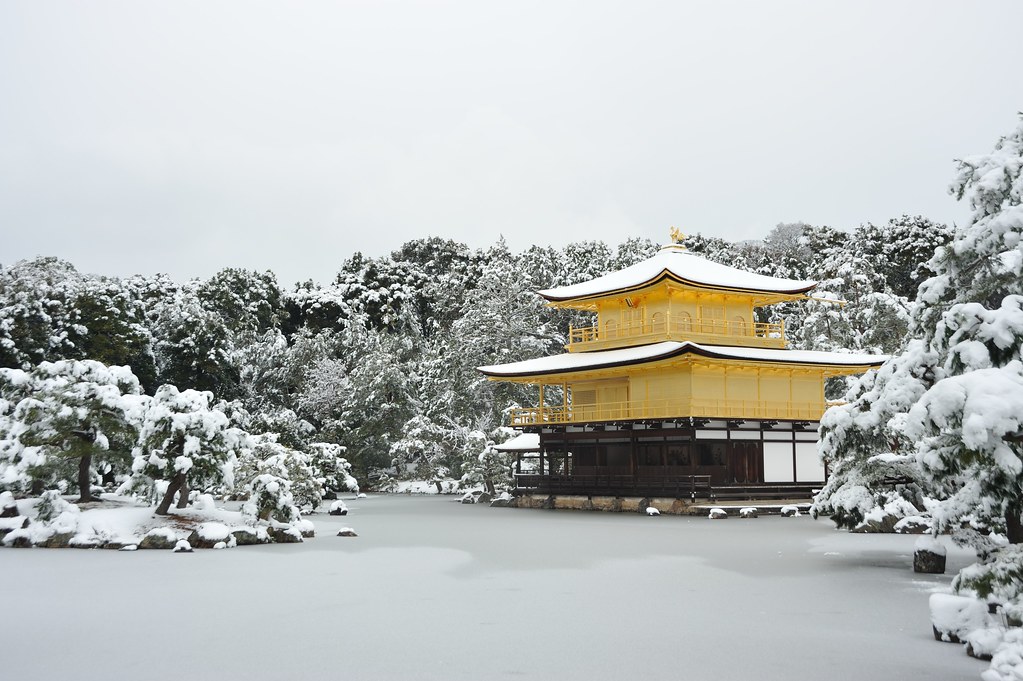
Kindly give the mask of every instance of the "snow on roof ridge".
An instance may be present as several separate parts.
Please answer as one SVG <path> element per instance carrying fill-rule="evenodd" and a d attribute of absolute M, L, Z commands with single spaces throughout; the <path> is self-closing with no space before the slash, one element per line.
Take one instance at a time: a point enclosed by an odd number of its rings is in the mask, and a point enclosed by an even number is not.
<path fill-rule="evenodd" d="M 650 258 L 634 265 L 601 276 L 586 282 L 537 291 L 541 296 L 554 301 L 560 301 L 598 296 L 618 290 L 631 289 L 647 285 L 664 276 L 671 276 L 686 282 L 713 288 L 722 288 L 777 293 L 803 293 L 815 287 L 818 282 L 785 279 L 754 273 L 711 261 L 673 245 L 666 245 Z"/>

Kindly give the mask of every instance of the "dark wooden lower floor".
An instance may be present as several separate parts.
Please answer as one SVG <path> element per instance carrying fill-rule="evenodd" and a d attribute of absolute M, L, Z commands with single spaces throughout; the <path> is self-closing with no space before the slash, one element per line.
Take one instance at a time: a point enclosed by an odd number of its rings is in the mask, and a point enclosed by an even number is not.
<path fill-rule="evenodd" d="M 826 479 L 826 471 L 820 465 L 816 450 L 817 424 L 805 422 L 748 421 L 719 421 L 687 419 L 670 422 L 591 424 L 583 428 L 539 428 L 539 451 L 519 454 L 515 468 L 517 489 L 525 493 L 632 496 L 654 496 L 695 499 L 806 497 Z"/>
<path fill-rule="evenodd" d="M 642 497 L 658 497 L 695 500 L 810 499 L 819 487 L 821 483 L 798 483 L 712 484 L 709 476 L 703 475 L 652 477 L 636 477 L 625 475 L 545 475 L 524 473 L 516 475 L 516 494 L 529 494 Z"/>

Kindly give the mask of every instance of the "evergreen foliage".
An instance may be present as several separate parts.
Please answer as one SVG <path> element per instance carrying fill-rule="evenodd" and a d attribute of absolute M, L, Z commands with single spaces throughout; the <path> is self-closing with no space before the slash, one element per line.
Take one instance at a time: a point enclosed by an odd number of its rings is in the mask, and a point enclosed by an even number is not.
<path fill-rule="evenodd" d="M 534 406 L 536 392 L 522 385 L 487 381 L 475 367 L 558 353 L 571 327 L 592 325 L 592 314 L 544 307 L 535 290 L 580 282 L 652 256 L 660 246 L 646 239 L 631 239 L 616 246 L 584 241 L 559 248 L 535 246 L 515 255 L 502 240 L 488 248 L 474 250 L 450 240 L 427 238 L 409 242 L 389 256 L 370 258 L 357 253 L 342 264 L 335 280 L 323 285 L 308 281 L 284 291 L 272 274 L 227 268 L 206 279 L 177 284 L 162 275 L 113 279 L 80 274 L 68 263 L 52 258 L 21 262 L 0 271 L 0 365 L 28 370 L 43 361 L 94 359 L 131 368 L 144 391 L 153 395 L 161 384 L 212 394 L 206 407 L 223 413 L 232 427 L 257 435 L 275 434 L 279 445 L 310 455 L 314 443 L 346 447 L 347 475 L 401 477 L 420 469 L 479 484 L 504 466 L 485 447 L 511 405 Z M 863 225 L 853 233 L 802 223 L 779 224 L 763 241 L 732 242 L 695 234 L 684 239 L 689 250 L 714 260 L 774 276 L 823 280 L 821 294 L 848 301 L 843 309 L 828 303 L 787 304 L 759 310 L 764 321 L 784 321 L 793 346 L 823 349 L 895 352 L 903 342 L 909 317 L 905 285 L 885 263 L 896 262 L 918 273 L 930 273 L 921 262 L 935 245 L 946 243 L 947 228 L 905 215 L 882 225 Z"/>

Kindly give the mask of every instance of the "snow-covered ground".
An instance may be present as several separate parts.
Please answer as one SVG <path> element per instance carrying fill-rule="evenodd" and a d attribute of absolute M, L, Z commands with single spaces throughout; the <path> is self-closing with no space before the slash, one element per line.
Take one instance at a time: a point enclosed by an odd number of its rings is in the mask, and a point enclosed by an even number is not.
<path fill-rule="evenodd" d="M 916 575 L 911 570 L 914 536 L 848 534 L 809 517 L 712 520 L 706 518 L 492 508 L 458 503 L 451 497 L 394 495 L 347 501 L 351 512 L 347 517 L 314 516 L 318 536 L 301 544 L 255 546 L 197 552 L 0 549 L 0 642 L 0 669 L 4 678 L 194 679 L 396 679 L 726 679 L 851 681 L 978 678 L 986 664 L 967 657 L 959 645 L 934 642 L 928 618 L 928 593 L 947 585 L 950 576 Z M 950 575 L 973 558 L 953 547 L 948 554 Z M 333 536 L 344 525 L 356 529 L 356 539 Z"/>

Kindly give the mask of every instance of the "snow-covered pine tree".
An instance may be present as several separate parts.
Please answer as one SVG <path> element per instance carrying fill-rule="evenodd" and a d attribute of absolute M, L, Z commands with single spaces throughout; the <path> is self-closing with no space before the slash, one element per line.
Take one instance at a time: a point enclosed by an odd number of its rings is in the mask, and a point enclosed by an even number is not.
<path fill-rule="evenodd" d="M 278 521 L 286 523 L 298 518 L 299 511 L 312 512 L 322 503 L 324 491 L 322 480 L 317 479 L 308 454 L 280 444 L 272 433 L 252 437 L 250 447 L 246 447 L 238 460 L 236 470 L 236 486 L 250 491 L 250 499 L 254 499 L 257 510 L 255 514 L 258 519 L 266 521 L 272 512 Z M 278 481 L 279 491 L 288 495 L 295 509 L 282 511 L 285 505 L 279 498 L 275 499 L 267 486 L 271 478 Z"/>
<path fill-rule="evenodd" d="M 496 495 L 498 488 L 507 489 L 513 486 L 512 467 L 513 456 L 496 450 L 494 438 L 488 438 L 482 431 L 472 431 L 472 437 L 465 445 L 466 459 L 462 466 L 462 486 L 466 487 L 482 485 L 489 494 Z M 495 430 L 492 434 L 502 441 L 509 439 L 516 434 L 511 428 L 502 427 Z"/>
<path fill-rule="evenodd" d="M 232 399 L 239 394 L 239 370 L 234 361 L 234 337 L 225 320 L 219 313 L 206 308 L 198 294 L 198 282 L 191 282 L 156 303 L 151 314 L 154 319 L 153 330 L 159 382 L 182 388 L 213 392 L 219 399 Z"/>
<path fill-rule="evenodd" d="M 1023 250 L 1023 116 L 1015 131 L 999 140 L 992 152 L 958 161 L 958 177 L 950 189 L 958 199 L 968 198 L 974 215 L 967 226 L 957 229 L 950 244 L 939 248 L 927 266 L 935 273 L 920 286 L 914 310 L 911 343 L 876 372 L 866 374 L 850 394 L 850 404 L 830 410 L 822 420 L 822 453 L 835 475 L 814 503 L 818 512 L 851 512 L 859 486 L 864 507 L 877 498 L 878 480 L 871 467 L 895 466 L 936 502 L 929 505 L 939 531 L 949 532 L 957 542 L 976 548 L 981 562 L 962 570 L 952 584 L 958 590 L 1001 602 L 1011 622 L 1023 620 L 1023 573 L 1019 568 L 1023 542 Z M 1007 634 L 1001 653 L 1021 658 L 1023 648 Z M 993 681 L 1012 678 L 993 668 L 984 675 Z"/>
<path fill-rule="evenodd" d="M 124 469 L 137 435 L 137 425 L 145 405 L 138 380 L 128 367 L 108 367 L 96 361 L 62 360 L 54 363 L 43 362 L 28 372 L 14 369 L 0 369 L 0 393 L 6 406 L 0 405 L 0 478 L 2 488 L 25 487 L 37 480 L 47 489 L 67 480 L 76 480 L 81 502 L 92 501 L 90 490 L 94 464 L 100 463 Z"/>
<path fill-rule="evenodd" d="M 8 268 L 0 268 L 0 367 L 28 369 L 39 362 L 70 358 L 75 356 L 74 336 L 86 332 L 74 303 L 83 278 L 71 263 L 54 257 L 43 257 L 18 262 Z"/>
<path fill-rule="evenodd" d="M 514 256 L 510 254 L 504 241 L 500 240 L 488 253 L 487 263 L 477 286 L 463 308 L 461 317 L 453 326 L 451 365 L 458 375 L 459 392 L 456 396 L 455 407 L 459 422 L 474 423 L 485 430 L 500 425 L 502 411 L 513 402 L 524 404 L 536 399 L 528 389 L 514 384 L 489 382 L 475 370 L 477 366 L 520 360 L 549 354 L 566 342 L 564 335 L 544 322 L 542 302 Z M 574 256 L 581 268 L 585 253 L 579 251 Z M 476 419 L 466 419 L 461 416 L 475 413 Z"/>
<path fill-rule="evenodd" d="M 148 403 L 141 424 L 138 445 L 134 452 L 132 488 L 152 487 L 160 480 L 167 485 L 155 513 L 166 516 L 176 494 L 180 494 L 177 507 L 182 508 L 188 504 L 189 489 L 206 490 L 218 486 L 233 487 L 234 467 L 238 450 L 250 445 L 250 437 L 243 430 L 232 427 L 225 413 L 211 407 L 212 393 L 192 390 L 179 391 L 174 385 L 162 385 Z"/>
<path fill-rule="evenodd" d="M 950 245 L 939 248 L 929 266 L 937 273 L 920 286 L 918 324 L 938 356 L 938 379 L 910 412 L 907 421 L 907 435 L 920 439 L 919 456 L 924 472 L 945 497 L 937 516 L 942 527 L 957 530 L 968 515 L 976 526 L 1003 530 L 1013 545 L 1023 542 L 1023 354 L 1023 116 L 1014 132 L 1000 139 L 991 153 L 966 158 L 958 162 L 958 177 L 950 189 L 958 199 L 967 198 L 974 213 L 969 224 L 956 232 Z M 984 553 L 986 541 L 976 546 Z"/>
<path fill-rule="evenodd" d="M 357 479 L 351 475 L 352 465 L 343 454 L 347 451 L 345 447 L 335 443 L 318 442 L 308 444 L 309 464 L 315 476 L 322 486 L 325 494 L 331 493 L 335 494 L 345 491 L 358 493 L 360 488 Z"/>

